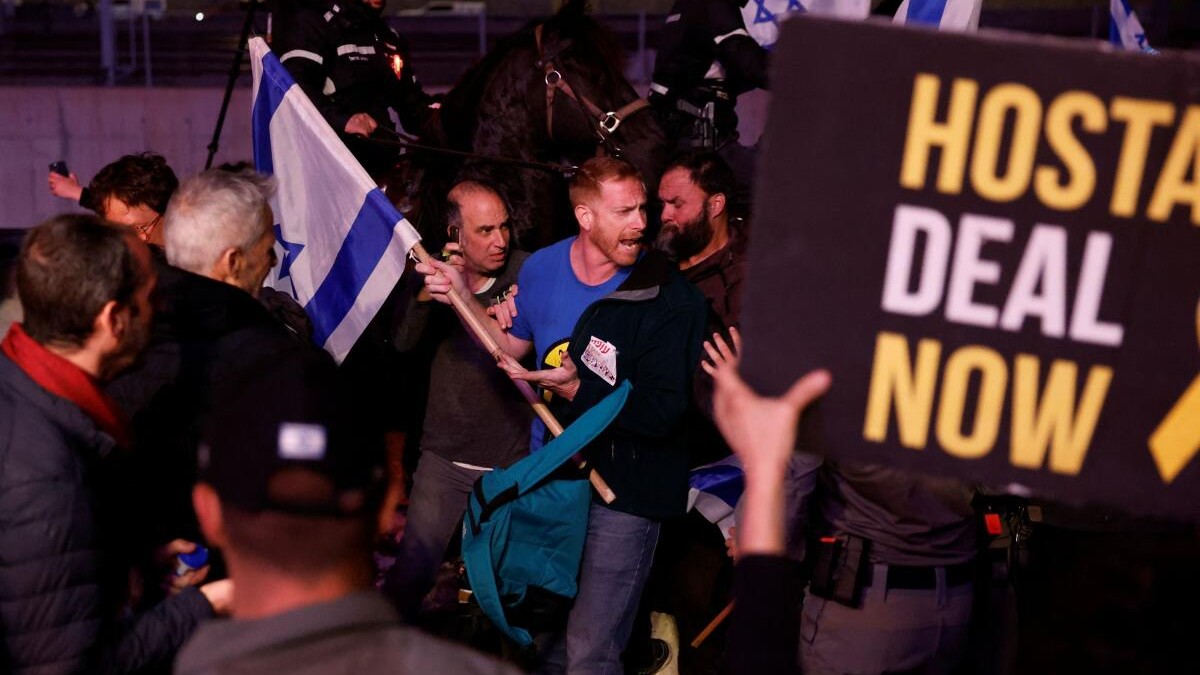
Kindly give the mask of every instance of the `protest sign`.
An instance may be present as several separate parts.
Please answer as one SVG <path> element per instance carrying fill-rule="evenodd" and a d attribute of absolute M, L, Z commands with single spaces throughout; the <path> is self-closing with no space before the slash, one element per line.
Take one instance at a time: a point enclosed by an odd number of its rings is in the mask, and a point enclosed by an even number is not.
<path fill-rule="evenodd" d="M 775 53 L 773 101 L 759 169 L 746 301 L 747 378 L 765 392 L 778 393 L 809 368 L 828 367 L 835 385 L 805 427 L 805 442 L 835 458 L 881 462 L 996 485 L 1017 484 L 1053 498 L 1076 502 L 1095 501 L 1139 513 L 1200 517 L 1200 60 L 1186 56 L 1119 53 L 1091 44 L 1000 34 L 965 35 L 800 17 L 786 23 Z"/>

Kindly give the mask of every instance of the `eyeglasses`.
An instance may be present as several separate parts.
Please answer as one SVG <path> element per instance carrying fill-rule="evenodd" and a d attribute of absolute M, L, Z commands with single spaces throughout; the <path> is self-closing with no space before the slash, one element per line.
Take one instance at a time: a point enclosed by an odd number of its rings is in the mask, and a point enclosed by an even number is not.
<path fill-rule="evenodd" d="M 149 239 L 151 234 L 161 223 L 163 219 L 163 215 L 160 214 L 148 222 L 144 223 L 135 223 L 131 225 L 137 233 L 139 238 L 144 241 Z"/>

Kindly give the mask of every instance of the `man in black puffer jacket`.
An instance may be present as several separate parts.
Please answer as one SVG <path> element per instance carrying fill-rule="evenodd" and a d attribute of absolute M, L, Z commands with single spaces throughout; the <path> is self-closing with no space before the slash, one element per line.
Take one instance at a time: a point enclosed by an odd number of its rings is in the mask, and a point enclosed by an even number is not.
<path fill-rule="evenodd" d="M 0 673 L 128 673 L 164 666 L 200 621 L 226 606 L 233 589 L 228 581 L 186 589 L 138 617 L 123 611 L 128 590 L 129 549 L 122 545 L 121 464 L 129 434 L 117 406 L 101 391 L 99 383 L 131 364 L 148 337 L 155 277 L 148 248 L 128 231 L 87 216 L 59 216 L 30 231 L 17 264 L 17 287 L 25 311 L 25 323 L 14 324 L 0 345 L 0 557 Z"/>

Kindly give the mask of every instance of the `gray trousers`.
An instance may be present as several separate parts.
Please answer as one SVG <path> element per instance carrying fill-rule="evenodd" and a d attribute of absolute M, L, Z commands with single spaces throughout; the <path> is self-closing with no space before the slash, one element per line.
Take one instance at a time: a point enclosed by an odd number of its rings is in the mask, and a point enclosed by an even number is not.
<path fill-rule="evenodd" d="M 800 659 L 804 675 L 860 675 L 903 672 L 934 675 L 953 672 L 965 659 L 973 598 L 973 585 L 969 583 L 951 587 L 944 585 L 944 573 L 940 574 L 938 587 L 934 589 L 886 589 L 887 565 L 875 564 L 872 586 L 864 589 L 860 608 L 852 608 L 806 593 L 801 623 Z"/>
<path fill-rule="evenodd" d="M 385 593 L 391 597 L 406 620 L 412 620 L 420 610 L 422 601 L 435 582 L 438 570 L 453 535 L 460 530 L 469 495 L 476 480 L 484 472 L 461 467 L 431 452 L 421 454 L 413 480 L 404 532 L 400 542 L 395 565 L 388 573 L 384 586 Z"/>

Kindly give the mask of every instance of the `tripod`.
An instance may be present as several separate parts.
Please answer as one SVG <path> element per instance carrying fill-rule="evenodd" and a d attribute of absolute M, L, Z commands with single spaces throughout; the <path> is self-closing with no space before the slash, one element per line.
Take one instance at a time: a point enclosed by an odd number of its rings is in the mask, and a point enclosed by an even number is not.
<path fill-rule="evenodd" d="M 249 35 L 253 28 L 257 5 L 265 0 L 246 0 L 245 16 L 235 56 L 229 72 L 222 103 L 216 123 L 211 143 L 207 146 L 208 154 L 205 166 L 206 170 L 211 168 L 215 156 L 219 148 L 219 142 L 234 87 L 240 74 L 241 65 L 247 49 Z"/>

